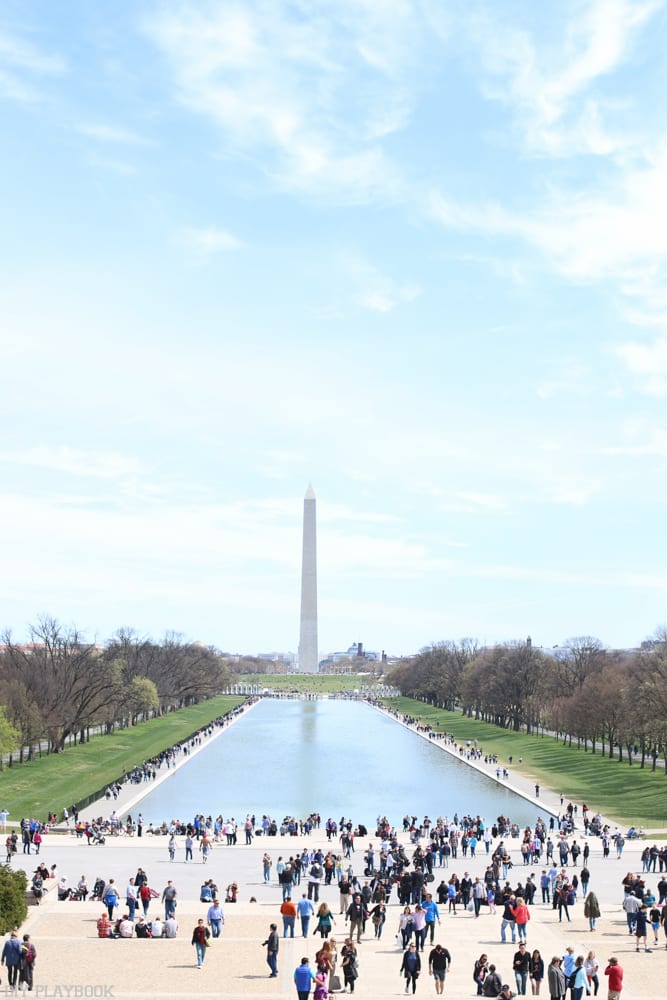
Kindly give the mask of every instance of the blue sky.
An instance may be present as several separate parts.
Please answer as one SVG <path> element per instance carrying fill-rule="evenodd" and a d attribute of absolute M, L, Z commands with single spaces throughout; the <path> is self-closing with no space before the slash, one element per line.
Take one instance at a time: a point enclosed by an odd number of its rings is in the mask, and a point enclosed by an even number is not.
<path fill-rule="evenodd" d="M 0 624 L 20 636 L 39 613 L 49 613 L 101 640 L 122 625 L 158 637 L 168 628 L 230 651 L 288 650 L 297 647 L 302 499 L 311 480 L 318 498 L 320 647 L 323 653 L 361 639 L 369 647 L 403 654 L 437 640 L 472 635 L 484 642 L 526 637 L 548 648 L 576 635 L 594 635 L 610 646 L 633 646 L 665 622 L 667 458 L 667 8 L 665 0 L 565 0 L 561 3 L 380 0 L 232 2 L 5 0 L 0 9 L 0 413 L 0 513 L 2 557 Z"/>

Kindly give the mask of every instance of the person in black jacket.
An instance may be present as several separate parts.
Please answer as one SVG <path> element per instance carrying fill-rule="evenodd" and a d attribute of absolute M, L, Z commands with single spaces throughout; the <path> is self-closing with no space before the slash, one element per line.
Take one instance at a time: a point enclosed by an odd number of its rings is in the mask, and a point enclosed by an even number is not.
<path fill-rule="evenodd" d="M 515 954 L 513 960 L 513 971 L 514 971 L 518 994 L 522 995 L 526 995 L 528 978 L 530 969 L 530 956 L 527 951 L 525 943 L 521 942 L 519 945 L 519 949 Z"/>
<path fill-rule="evenodd" d="M 270 932 L 266 940 L 261 944 L 267 948 L 266 960 L 271 971 L 270 978 L 274 978 L 278 976 L 277 961 L 279 946 L 279 936 L 277 932 L 277 925 L 274 923 L 270 923 Z"/>

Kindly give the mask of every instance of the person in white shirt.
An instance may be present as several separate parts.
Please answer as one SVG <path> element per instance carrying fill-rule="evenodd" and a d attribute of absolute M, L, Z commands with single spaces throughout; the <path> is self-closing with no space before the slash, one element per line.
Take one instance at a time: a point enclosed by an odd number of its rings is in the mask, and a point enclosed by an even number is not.
<path fill-rule="evenodd" d="M 151 938 L 161 938 L 163 935 L 163 930 L 164 926 L 162 921 L 156 917 L 151 923 Z"/>

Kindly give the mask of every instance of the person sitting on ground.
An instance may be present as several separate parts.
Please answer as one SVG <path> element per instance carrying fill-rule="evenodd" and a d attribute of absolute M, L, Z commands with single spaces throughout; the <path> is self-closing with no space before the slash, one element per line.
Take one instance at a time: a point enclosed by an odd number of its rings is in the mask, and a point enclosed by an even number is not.
<path fill-rule="evenodd" d="M 497 997 L 502 989 L 502 980 L 496 970 L 496 966 L 491 963 L 488 967 L 488 971 L 483 983 L 482 990 L 483 997 Z"/>
<path fill-rule="evenodd" d="M 516 996 L 517 994 L 510 989 L 509 985 L 505 984 L 498 995 L 498 1000 L 510 1000 Z"/>
<path fill-rule="evenodd" d="M 97 923 L 98 938 L 108 938 L 112 937 L 112 925 L 107 913 L 105 911 L 98 920 Z"/>
<path fill-rule="evenodd" d="M 37 905 L 39 905 L 44 893 L 43 885 L 43 881 L 40 875 L 36 872 L 33 877 L 32 882 L 32 891 Z"/>
<path fill-rule="evenodd" d="M 143 916 L 139 916 L 135 924 L 134 930 L 137 938 L 151 938 L 150 925 L 144 920 Z"/>
<path fill-rule="evenodd" d="M 58 901 L 63 901 L 68 900 L 71 892 L 71 890 L 69 886 L 67 877 L 63 876 L 59 881 L 57 890 L 58 896 Z"/>
<path fill-rule="evenodd" d="M 155 916 L 150 925 L 151 935 L 152 938 L 161 938 L 163 935 L 164 924 L 163 923 L 159 916 Z"/>
<path fill-rule="evenodd" d="M 163 934 L 164 938 L 172 939 L 177 936 L 178 926 L 175 916 L 171 915 L 164 923 Z"/>
<path fill-rule="evenodd" d="M 134 926 L 132 922 L 129 918 L 129 914 L 125 913 L 117 922 L 116 929 L 116 936 L 123 938 L 132 938 Z"/>

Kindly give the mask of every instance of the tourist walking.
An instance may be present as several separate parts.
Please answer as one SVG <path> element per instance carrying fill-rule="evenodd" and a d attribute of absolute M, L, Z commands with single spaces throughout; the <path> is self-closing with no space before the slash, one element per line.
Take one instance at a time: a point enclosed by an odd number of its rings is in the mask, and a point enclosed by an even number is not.
<path fill-rule="evenodd" d="M 142 905 L 144 918 L 147 918 L 151 899 L 154 897 L 153 890 L 149 887 L 148 883 L 143 883 L 139 889 L 138 895 Z"/>
<path fill-rule="evenodd" d="M 356 930 L 357 940 L 360 943 L 364 924 L 367 914 L 360 894 L 355 894 L 352 902 L 348 908 L 346 914 L 346 921 L 350 922 L 349 936 L 353 938 Z"/>
<path fill-rule="evenodd" d="M 451 956 L 448 950 L 438 943 L 430 952 L 428 962 L 428 967 L 429 975 L 432 975 L 434 979 L 435 991 L 437 995 L 442 995 L 444 991 L 445 977 L 451 966 Z"/>
<path fill-rule="evenodd" d="M 400 973 L 405 979 L 405 994 L 409 993 L 411 985 L 413 995 L 416 991 L 417 980 L 421 970 L 421 960 L 416 948 L 416 944 L 412 942 L 404 953 Z"/>
<path fill-rule="evenodd" d="M 423 907 L 425 913 L 426 929 L 426 935 L 429 939 L 430 944 L 434 944 L 434 938 L 435 926 L 436 920 L 440 927 L 440 912 L 437 904 L 433 899 L 432 894 L 426 892 Z"/>
<path fill-rule="evenodd" d="M 531 994 L 537 997 L 540 993 L 541 984 L 544 978 L 545 966 L 539 950 L 535 949 L 532 953 L 530 957 L 529 973 L 531 986 Z"/>
<path fill-rule="evenodd" d="M 114 910 L 118 905 L 119 895 L 114 883 L 114 879 L 110 879 L 105 889 L 103 901 L 107 908 L 109 920 L 112 920 L 114 915 Z"/>
<path fill-rule="evenodd" d="M 382 936 L 382 932 L 386 919 L 386 907 L 384 902 L 379 902 L 371 909 L 370 914 L 374 928 L 375 938 L 379 940 Z"/>
<path fill-rule="evenodd" d="M 551 1000 L 564 1000 L 567 986 L 566 982 L 566 978 L 562 968 L 562 959 L 558 956 L 554 956 L 549 965 L 547 973 L 547 978 L 549 993 Z"/>
<path fill-rule="evenodd" d="M 530 955 L 528 954 L 525 942 L 521 941 L 517 952 L 515 952 L 513 960 L 513 967 L 518 995 L 526 995 L 530 966 Z"/>
<path fill-rule="evenodd" d="M 165 920 L 169 918 L 169 916 L 175 916 L 175 912 L 177 903 L 177 891 L 171 880 L 168 880 L 167 885 L 164 889 L 160 900 L 164 903 L 165 913 Z"/>
<path fill-rule="evenodd" d="M 608 1000 L 620 1000 L 621 993 L 623 988 L 623 970 L 615 956 L 610 957 L 604 974 L 608 977 Z"/>
<path fill-rule="evenodd" d="M 29 934 L 24 934 L 21 949 L 21 956 L 19 972 L 19 984 L 31 992 L 33 988 L 33 977 L 34 967 L 36 960 L 36 949 L 32 942 Z"/>
<path fill-rule="evenodd" d="M 21 943 L 19 940 L 17 931 L 14 930 L 4 944 L 0 961 L 0 964 L 7 966 L 8 980 L 8 984 L 11 990 L 16 991 L 21 963 Z"/>
<path fill-rule="evenodd" d="M 297 908 L 289 895 L 282 903 L 280 908 L 283 924 L 283 937 L 289 937 L 294 938 L 295 934 L 295 924 L 297 912 Z"/>
<path fill-rule="evenodd" d="M 314 915 L 314 908 L 312 902 L 308 899 L 305 892 L 297 905 L 297 912 L 300 919 L 303 937 L 307 939 L 309 927 L 311 917 Z"/>
<path fill-rule="evenodd" d="M 414 929 L 414 925 L 411 908 L 410 906 L 405 906 L 404 909 L 399 918 L 398 935 L 399 933 L 401 937 L 403 951 L 406 949 Z"/>
<path fill-rule="evenodd" d="M 192 939 L 191 943 L 196 947 L 197 966 L 200 970 L 204 961 L 207 947 L 209 943 L 210 931 L 205 925 L 203 918 L 199 918 L 197 924 L 193 930 Z"/>
<path fill-rule="evenodd" d="M 581 1000 L 585 991 L 587 995 L 590 994 L 590 988 L 584 967 L 584 956 L 582 955 L 576 957 L 574 972 L 570 980 L 570 984 L 572 1000 Z"/>
<path fill-rule="evenodd" d="M 293 976 L 298 998 L 298 1000 L 309 1000 L 311 986 L 315 979 L 315 974 L 310 966 L 308 957 L 302 957 L 301 963 L 295 970 Z"/>
<path fill-rule="evenodd" d="M 520 941 L 526 942 L 527 934 L 527 924 L 530 919 L 530 912 L 523 898 L 517 896 L 516 902 L 512 910 L 516 924 L 516 930 Z"/>
<path fill-rule="evenodd" d="M 315 977 L 315 988 L 313 994 L 313 1000 L 327 1000 L 328 995 L 328 990 L 326 986 L 326 976 L 322 973 L 317 973 Z"/>
<path fill-rule="evenodd" d="M 415 943 L 418 951 L 424 951 L 424 943 L 426 935 L 426 912 L 418 902 L 413 912 L 413 920 Z"/>
<path fill-rule="evenodd" d="M 331 931 L 332 925 L 335 921 L 333 914 L 326 902 L 322 902 L 317 911 L 317 924 L 314 931 L 315 935 L 318 931 L 323 939 L 327 939 Z"/>
<path fill-rule="evenodd" d="M 643 941 L 644 952 L 651 952 L 647 942 L 648 914 L 648 910 L 646 904 L 642 903 L 636 914 L 635 927 L 636 951 L 640 952 L 640 945 Z"/>
<path fill-rule="evenodd" d="M 587 893 L 584 902 L 584 915 L 588 918 L 590 931 L 595 931 L 597 920 L 601 914 L 599 903 L 596 894 L 592 891 Z"/>
<path fill-rule="evenodd" d="M 589 986 L 593 986 L 593 995 L 597 996 L 599 988 L 599 979 L 598 975 L 599 967 L 599 963 L 593 950 L 590 950 L 586 958 L 584 964 L 584 969 L 588 978 Z"/>
<path fill-rule="evenodd" d="M 347 938 L 341 951 L 342 965 L 345 991 L 349 987 L 351 994 L 355 989 L 355 983 L 358 977 L 358 954 L 352 938 Z"/>
<path fill-rule="evenodd" d="M 269 883 L 271 878 L 271 874 L 272 860 L 268 852 L 265 852 L 262 859 L 263 876 L 264 882 Z"/>
<path fill-rule="evenodd" d="M 220 937 L 222 926 L 224 923 L 224 912 L 220 904 L 219 900 L 215 899 L 212 902 L 207 912 L 207 922 L 210 927 L 213 938 Z"/>
<path fill-rule="evenodd" d="M 261 945 L 267 949 L 266 961 L 271 971 L 270 978 L 275 978 L 278 974 L 277 962 L 279 947 L 279 936 L 277 932 L 277 924 L 271 923 L 268 937 Z"/>

